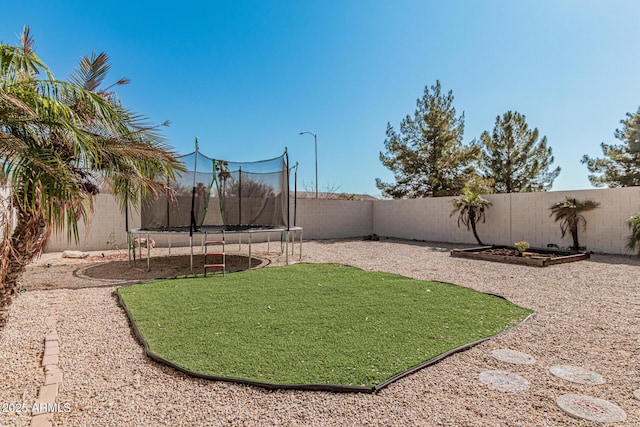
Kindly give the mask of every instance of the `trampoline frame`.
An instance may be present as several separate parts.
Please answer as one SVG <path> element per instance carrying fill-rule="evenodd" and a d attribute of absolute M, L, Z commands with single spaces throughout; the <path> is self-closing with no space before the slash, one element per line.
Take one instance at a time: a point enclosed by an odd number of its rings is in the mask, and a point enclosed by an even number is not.
<path fill-rule="evenodd" d="M 207 239 L 207 235 L 238 235 L 239 250 L 241 250 L 242 239 L 242 235 L 248 235 L 248 265 L 251 270 L 252 253 L 252 235 L 258 233 L 267 234 L 267 252 L 269 252 L 270 237 L 272 233 L 279 233 L 283 236 L 284 244 L 285 263 L 289 266 L 289 240 L 291 240 L 291 255 L 294 255 L 296 239 L 299 237 L 299 260 L 302 260 L 302 251 L 303 229 L 301 226 L 292 226 L 254 227 L 237 230 L 224 230 L 225 226 L 203 226 L 194 231 L 189 227 L 185 227 L 184 230 L 166 230 L 140 229 L 142 228 L 132 229 L 127 231 L 127 236 L 128 258 L 129 264 L 135 266 L 136 258 L 134 243 L 136 235 L 139 243 L 141 237 L 145 236 L 148 243 L 152 235 L 163 236 L 167 236 L 168 240 L 169 257 L 171 254 L 171 242 L 170 238 L 172 235 L 181 236 L 189 235 L 190 261 L 190 272 L 194 274 L 193 260 L 194 252 L 194 235 L 201 235 L 202 239 L 201 246 L 204 255 L 204 243 Z M 147 271 L 150 271 L 151 248 L 147 243 Z M 142 261 L 142 246 L 138 252 L 138 259 Z"/>

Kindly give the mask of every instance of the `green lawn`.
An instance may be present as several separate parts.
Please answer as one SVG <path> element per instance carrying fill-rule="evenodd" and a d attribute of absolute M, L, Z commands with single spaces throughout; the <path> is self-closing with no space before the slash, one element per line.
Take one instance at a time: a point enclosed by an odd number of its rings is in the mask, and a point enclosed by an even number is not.
<path fill-rule="evenodd" d="M 187 369 L 209 375 L 239 378 L 275 384 L 335 384 L 374 387 L 397 374 L 450 350 L 506 330 L 524 320 L 532 311 L 515 305 L 503 299 L 449 284 L 416 280 L 393 274 L 365 271 L 347 266 L 326 264 L 298 264 L 285 267 L 267 268 L 207 277 L 162 280 L 120 288 L 118 292 L 153 353 Z"/>

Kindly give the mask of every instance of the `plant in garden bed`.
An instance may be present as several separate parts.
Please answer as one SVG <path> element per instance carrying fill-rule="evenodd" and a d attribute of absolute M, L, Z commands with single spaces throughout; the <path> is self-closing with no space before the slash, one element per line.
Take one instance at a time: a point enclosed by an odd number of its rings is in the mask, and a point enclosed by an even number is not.
<path fill-rule="evenodd" d="M 466 226 L 468 230 L 471 229 L 479 245 L 483 245 L 477 233 L 476 224 L 480 221 L 485 222 L 485 211 L 487 208 L 492 206 L 492 203 L 478 194 L 469 190 L 465 190 L 464 195 L 456 198 L 453 201 L 453 206 L 454 208 L 450 215 L 450 217 L 458 213 L 458 226 L 459 228 L 461 223 Z"/>
<path fill-rule="evenodd" d="M 554 216 L 555 223 L 559 221 L 563 239 L 567 232 L 571 234 L 573 241 L 572 250 L 579 251 L 580 247 L 578 239 L 578 227 L 581 222 L 583 226 L 583 231 L 586 230 L 587 222 L 582 213 L 600 207 L 599 203 L 589 199 L 583 200 L 578 200 L 568 197 L 562 202 L 557 202 L 550 207 L 551 212 L 550 216 Z"/>
<path fill-rule="evenodd" d="M 520 254 L 521 257 L 522 255 L 522 253 L 526 251 L 526 250 L 530 248 L 530 244 L 528 242 L 524 241 L 514 242 L 514 246 Z"/>

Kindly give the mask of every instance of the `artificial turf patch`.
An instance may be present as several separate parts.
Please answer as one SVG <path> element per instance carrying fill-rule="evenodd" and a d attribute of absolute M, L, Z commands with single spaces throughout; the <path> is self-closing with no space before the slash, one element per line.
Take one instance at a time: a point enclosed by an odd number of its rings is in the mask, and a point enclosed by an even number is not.
<path fill-rule="evenodd" d="M 152 353 L 187 370 L 218 377 L 238 378 L 262 383 L 281 384 L 331 384 L 373 387 L 413 367 L 449 351 L 504 331 L 524 320 L 532 311 L 515 305 L 501 298 L 450 284 L 417 280 L 394 274 L 364 271 L 356 268 L 330 264 L 297 264 L 285 267 L 265 268 L 217 276 L 156 281 L 119 288 L 118 294 Z"/>

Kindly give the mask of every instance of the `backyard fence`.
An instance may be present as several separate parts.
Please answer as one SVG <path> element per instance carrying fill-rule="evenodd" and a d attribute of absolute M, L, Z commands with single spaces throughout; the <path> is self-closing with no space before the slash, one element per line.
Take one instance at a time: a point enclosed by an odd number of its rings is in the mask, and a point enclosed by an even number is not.
<path fill-rule="evenodd" d="M 629 231 L 627 221 L 633 212 L 640 212 L 640 187 L 504 194 L 497 194 L 484 196 L 494 204 L 486 211 L 486 222 L 478 224 L 478 234 L 485 244 L 513 245 L 516 241 L 526 240 L 533 247 L 546 247 L 551 244 L 560 247 L 571 247 L 571 235 L 561 238 L 560 226 L 550 215 L 549 207 L 556 202 L 561 202 L 567 197 L 580 200 L 591 199 L 601 204 L 599 208 L 583 213 L 587 223 L 586 230 L 579 229 L 580 244 L 593 252 L 617 254 L 631 254 L 625 247 Z M 325 239 L 358 237 L 375 234 L 380 236 L 438 242 L 475 244 L 473 234 L 464 227 L 457 228 L 457 214 L 450 218 L 453 196 L 421 199 L 360 201 L 313 199 L 301 199 L 297 201 L 296 225 L 304 227 L 304 239 Z M 65 232 L 53 237 L 46 251 L 52 252 L 70 249 L 85 250 L 126 249 L 125 217 L 111 195 L 99 195 L 96 200 L 95 211 L 88 226 L 80 225 L 80 240 L 77 244 L 67 242 Z M 140 223 L 140 213 L 130 212 L 129 228 L 137 228 Z M 175 246 L 188 244 L 188 239 L 172 238 L 171 244 Z M 167 241 L 155 236 L 157 246 L 166 246 Z M 253 241 L 261 241 L 260 235 Z"/>

